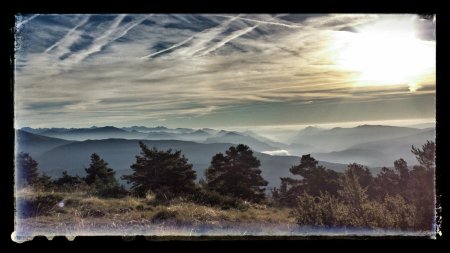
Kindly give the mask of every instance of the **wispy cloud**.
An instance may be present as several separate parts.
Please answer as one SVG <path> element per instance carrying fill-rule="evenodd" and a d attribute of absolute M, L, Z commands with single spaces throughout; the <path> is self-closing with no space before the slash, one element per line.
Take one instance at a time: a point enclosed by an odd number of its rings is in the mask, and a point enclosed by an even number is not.
<path fill-rule="evenodd" d="M 203 56 L 215 51 L 223 46 L 227 43 L 255 29 L 258 25 L 254 25 L 256 26 L 249 27 L 239 30 L 235 31 L 226 37 L 215 45 L 210 48 L 206 49 L 200 56 Z"/>
<path fill-rule="evenodd" d="M 165 52 L 176 48 L 181 46 L 185 44 L 194 38 L 194 36 L 192 36 L 184 40 L 179 43 L 174 44 L 174 45 L 162 50 L 155 52 L 143 57 L 141 57 L 141 59 L 150 58 L 154 56 L 158 55 Z"/>
<path fill-rule="evenodd" d="M 85 24 L 86 24 L 90 17 L 90 15 L 86 15 L 81 22 L 71 29 L 63 38 L 52 45 L 45 50 L 44 53 L 47 53 L 55 48 L 62 48 L 62 52 L 58 54 L 61 56 L 65 54 L 70 52 L 69 48 L 68 47 L 72 45 L 79 38 L 81 34 L 76 32 L 79 27 Z"/>
<path fill-rule="evenodd" d="M 19 21 L 16 24 L 16 29 L 20 29 L 22 26 L 39 16 L 39 14 L 34 14 L 27 18 L 24 18 L 21 16 L 16 17 L 16 19 Z"/>
<path fill-rule="evenodd" d="M 124 124 L 154 122 L 162 118 L 167 123 L 209 117 L 230 117 L 234 109 L 252 116 L 252 111 L 264 108 L 284 108 L 288 106 L 309 106 L 318 108 L 323 104 L 390 99 L 394 97 L 409 98 L 434 92 L 434 81 L 419 83 L 413 95 L 410 91 L 411 85 L 355 87 L 351 78 L 355 73 L 339 69 L 329 56 L 333 53 L 330 46 L 336 33 L 346 33 L 342 27 L 352 27 L 382 19 L 380 15 L 318 15 L 294 21 L 296 15 L 227 15 L 217 14 L 195 15 L 122 15 L 83 15 L 61 16 L 61 24 L 55 25 L 45 19 L 46 15 L 33 15 L 18 23 L 28 31 L 20 34 L 20 40 L 28 43 L 17 51 L 15 84 L 16 106 L 16 119 L 28 125 L 62 125 L 73 122 L 84 125 L 97 120 L 96 125 L 117 123 Z M 45 38 L 45 44 L 35 38 Z M 58 21 L 57 17 L 52 16 L 52 22 Z M 46 47 L 33 47 L 36 43 Z"/>
<path fill-rule="evenodd" d="M 297 24 L 290 24 L 284 23 L 280 21 L 278 22 L 262 20 L 255 19 L 242 17 L 237 17 L 241 20 L 250 21 L 254 23 L 263 24 L 265 24 L 279 26 L 290 28 L 303 28 L 304 26 Z M 231 17 L 228 15 L 216 15 L 218 16 L 227 17 Z M 280 16 L 279 14 L 278 16 Z"/>

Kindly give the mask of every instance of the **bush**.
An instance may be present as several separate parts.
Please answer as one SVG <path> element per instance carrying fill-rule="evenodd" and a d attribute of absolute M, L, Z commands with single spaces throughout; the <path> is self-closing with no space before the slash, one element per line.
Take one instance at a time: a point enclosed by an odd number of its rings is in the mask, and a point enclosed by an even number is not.
<path fill-rule="evenodd" d="M 79 191 L 86 192 L 94 192 L 92 187 L 85 183 L 83 179 L 77 175 L 76 176 L 72 176 L 68 174 L 67 170 L 66 170 L 62 172 L 62 176 L 53 181 L 52 182 L 52 189 L 62 192 L 75 192 Z"/>
<path fill-rule="evenodd" d="M 195 193 L 189 196 L 188 195 L 188 200 L 192 201 L 195 203 L 203 205 L 211 206 L 215 206 L 219 207 L 224 210 L 233 208 L 240 209 L 242 210 L 247 208 L 244 204 L 242 200 L 228 196 L 222 195 L 216 192 L 205 190 L 207 189 L 201 189 Z"/>
<path fill-rule="evenodd" d="M 415 206 L 412 204 L 408 204 L 403 197 L 399 196 L 401 195 L 391 196 L 387 195 L 384 200 L 384 207 L 389 215 L 385 218 L 389 221 L 388 225 L 392 227 L 403 229 L 410 229 L 416 226 L 416 222 L 417 214 Z"/>
<path fill-rule="evenodd" d="M 414 206 L 407 203 L 402 197 L 398 195 L 394 197 L 386 196 L 383 202 L 372 201 L 366 200 L 356 207 L 354 203 L 342 201 L 335 197 L 327 193 L 317 197 L 304 193 L 298 198 L 297 207 L 292 211 L 292 215 L 297 219 L 297 224 L 304 226 L 333 227 L 348 227 L 371 228 L 402 229 L 414 229 L 416 216 Z"/>
<path fill-rule="evenodd" d="M 334 197 L 327 193 L 323 194 L 323 193 L 318 197 L 305 193 L 298 198 L 297 207 L 291 212 L 297 220 L 297 224 L 301 225 L 322 226 L 330 227 L 331 226 L 335 226 L 340 224 L 339 220 L 338 220 L 336 211 L 339 210 L 338 205 L 340 204 L 338 200 Z"/>
<path fill-rule="evenodd" d="M 81 213 L 81 217 L 84 218 L 92 217 L 97 218 L 105 216 L 107 214 L 104 211 L 95 209 L 89 209 L 87 210 L 83 210 Z"/>
<path fill-rule="evenodd" d="M 128 195 L 130 193 L 122 186 L 117 186 L 113 187 L 109 187 L 101 188 L 98 190 L 97 189 L 97 194 L 99 197 L 110 198 L 122 198 Z"/>
<path fill-rule="evenodd" d="M 57 194 L 51 194 L 47 195 L 39 195 L 33 198 L 17 198 L 17 210 L 18 216 L 24 218 L 44 215 L 48 215 L 52 214 L 52 212 L 58 208 L 57 204 L 63 200 L 63 197 Z"/>
<path fill-rule="evenodd" d="M 151 221 L 153 223 L 160 223 L 165 222 L 171 220 L 175 220 L 176 222 L 177 216 L 177 212 L 175 211 L 165 209 L 160 211 L 159 211 L 152 216 Z"/>

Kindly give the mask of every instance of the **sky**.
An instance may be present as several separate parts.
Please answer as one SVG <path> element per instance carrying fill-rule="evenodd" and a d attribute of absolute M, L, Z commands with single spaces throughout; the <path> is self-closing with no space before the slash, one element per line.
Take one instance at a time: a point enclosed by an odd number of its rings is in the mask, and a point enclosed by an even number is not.
<path fill-rule="evenodd" d="M 134 125 L 180 127 L 227 127 L 300 125 L 350 122 L 406 120 L 433 120 L 435 116 L 435 59 L 436 55 L 435 20 L 425 20 L 416 15 L 363 14 L 181 14 L 47 15 L 31 14 L 16 17 L 15 85 L 15 127 L 49 127 L 130 126 Z"/>

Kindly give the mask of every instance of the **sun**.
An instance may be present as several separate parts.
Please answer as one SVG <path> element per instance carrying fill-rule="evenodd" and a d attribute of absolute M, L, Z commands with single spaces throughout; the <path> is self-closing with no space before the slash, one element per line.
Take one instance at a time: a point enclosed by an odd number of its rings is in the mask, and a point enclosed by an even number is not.
<path fill-rule="evenodd" d="M 333 42 L 333 60 L 339 69 L 353 73 L 352 78 L 356 86 L 382 86 L 407 85 L 411 92 L 415 92 L 419 87 L 424 78 L 434 71 L 435 67 L 435 43 L 421 40 L 417 38 L 413 19 L 404 19 L 392 19 L 379 22 L 359 29 L 355 32 L 336 32 Z"/>

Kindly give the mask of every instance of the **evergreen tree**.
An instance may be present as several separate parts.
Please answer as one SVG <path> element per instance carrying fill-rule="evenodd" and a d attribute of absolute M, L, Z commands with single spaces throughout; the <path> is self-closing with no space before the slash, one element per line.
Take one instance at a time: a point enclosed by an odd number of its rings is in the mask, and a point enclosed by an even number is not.
<path fill-rule="evenodd" d="M 170 196 L 188 193 L 192 193 L 196 188 L 194 180 L 196 179 L 196 174 L 193 168 L 192 164 L 188 163 L 188 159 L 181 154 L 181 151 L 176 151 L 174 152 L 170 149 L 166 151 L 158 150 L 155 148 L 149 149 L 143 142 L 139 142 L 141 150 L 141 155 L 136 156 L 136 162 L 130 166 L 134 172 L 130 175 L 125 175 L 121 178 L 132 184 L 130 190 L 140 196 L 145 196 L 146 193 L 150 191 L 157 194 L 157 196 L 170 197 Z"/>
<path fill-rule="evenodd" d="M 24 153 L 22 152 L 18 155 L 16 163 L 16 175 L 17 185 L 21 188 L 27 186 L 31 186 L 36 183 L 36 182 L 38 178 L 38 162 L 36 162 L 28 153 Z"/>
<path fill-rule="evenodd" d="M 404 159 L 399 159 L 394 162 L 394 169 L 383 167 L 381 171 L 374 180 L 374 186 L 376 194 L 376 199 L 382 200 L 388 195 L 394 196 L 398 194 L 404 198 L 409 200 L 408 191 L 408 183 L 410 174 L 407 163 Z"/>
<path fill-rule="evenodd" d="M 62 187 L 67 188 L 70 190 L 69 188 L 72 188 L 82 183 L 84 181 L 78 175 L 74 176 L 72 176 L 69 174 L 68 174 L 67 170 L 65 170 L 62 172 L 62 176 L 54 181 L 54 184 L 59 187 Z"/>
<path fill-rule="evenodd" d="M 91 162 L 89 167 L 85 169 L 87 174 L 85 178 L 85 182 L 89 185 L 95 187 L 97 191 L 100 195 L 104 195 L 108 191 L 113 190 L 119 187 L 118 181 L 115 177 L 115 171 L 108 167 L 108 163 L 101 159 L 99 155 L 94 152 L 91 156 Z"/>
<path fill-rule="evenodd" d="M 333 196 L 337 196 L 339 187 L 339 181 L 342 176 L 342 174 L 332 170 L 326 169 L 325 167 L 318 165 L 318 161 L 308 154 L 301 157 L 299 165 L 293 166 L 290 168 L 290 172 L 294 175 L 298 175 L 302 177 L 301 179 L 297 179 L 286 177 L 281 178 L 281 185 L 279 190 L 275 188 L 272 192 L 274 198 L 282 205 L 293 206 L 297 204 L 297 197 L 305 193 L 307 193 L 313 196 L 318 196 L 322 193 L 328 193 Z"/>
<path fill-rule="evenodd" d="M 368 167 L 357 163 L 352 163 L 350 164 L 349 164 L 347 169 L 347 173 L 350 173 L 354 175 L 361 187 L 366 188 L 367 193 L 370 199 L 375 199 L 377 194 L 374 183 L 374 179 Z"/>
<path fill-rule="evenodd" d="M 431 141 L 427 141 L 427 143 L 423 145 L 421 149 L 413 146 L 411 151 L 416 157 L 420 165 L 418 166 L 414 166 L 412 171 L 410 172 L 409 177 L 408 186 L 409 194 L 416 208 L 419 218 L 417 225 L 419 229 L 431 230 L 435 220 L 435 147 L 435 143 Z"/>
<path fill-rule="evenodd" d="M 414 227 L 416 216 L 415 207 L 409 204 L 401 195 L 397 194 L 391 195 L 388 193 L 371 201 L 367 193 L 370 186 L 370 183 L 363 187 L 362 182 L 366 181 L 360 179 L 361 175 L 368 177 L 368 173 L 361 170 L 360 166 L 351 166 L 344 172 L 344 177 L 341 183 L 340 198 L 344 205 L 342 209 L 346 212 L 340 212 L 339 219 L 341 224 L 350 226 L 365 227 L 371 227 L 403 229 L 410 229 Z M 400 178 L 392 169 L 385 170 L 385 175 L 377 178 L 376 180 L 394 178 L 393 184 L 398 185 Z M 404 169 L 402 160 L 397 160 L 397 169 Z M 382 182 L 385 186 L 391 183 Z M 401 164 L 402 168 L 399 167 Z"/>
<path fill-rule="evenodd" d="M 303 190 L 314 196 L 319 196 L 321 192 L 327 192 L 332 195 L 336 195 L 339 188 L 339 182 L 340 174 L 335 171 L 327 169 L 319 164 L 318 166 L 318 161 L 309 155 L 303 155 L 300 161 L 300 164 L 291 168 L 290 172 L 295 175 L 299 175 L 303 178 L 299 181 L 301 181 L 301 185 Z"/>
<path fill-rule="evenodd" d="M 382 201 L 385 197 L 387 195 L 395 195 L 399 190 L 399 183 L 400 179 L 398 174 L 397 174 L 395 170 L 391 169 L 392 168 L 383 167 L 380 172 L 374 180 L 374 186 L 376 193 L 376 198 L 378 201 Z"/>
<path fill-rule="evenodd" d="M 362 187 L 360 183 L 359 176 L 357 170 L 353 169 L 350 167 L 345 171 L 342 183 L 342 190 L 339 191 L 340 196 L 343 201 L 350 206 L 350 210 L 349 216 L 355 219 L 353 222 L 359 224 L 363 223 L 358 219 L 362 219 L 364 215 L 363 205 L 368 202 L 368 198 L 367 191 L 368 187 Z"/>
<path fill-rule="evenodd" d="M 52 181 L 51 176 L 46 175 L 48 174 L 42 173 L 44 174 L 39 175 L 36 181 L 36 186 L 42 190 L 48 190 L 52 189 Z"/>
<path fill-rule="evenodd" d="M 412 150 L 411 151 L 416 157 L 416 158 L 422 167 L 423 166 L 427 170 L 434 173 L 435 167 L 435 143 L 432 141 L 427 141 L 427 143 L 423 145 L 422 144 L 422 149 L 412 146 Z"/>
<path fill-rule="evenodd" d="M 221 194 L 246 200 L 256 202 L 261 201 L 265 198 L 264 187 L 269 183 L 261 177 L 260 162 L 253 154 L 253 152 L 248 146 L 241 144 L 238 145 L 230 147 L 224 154 L 220 153 L 217 154 L 212 158 L 210 167 L 205 171 L 206 181 L 206 188 Z"/>
<path fill-rule="evenodd" d="M 407 182 L 409 178 L 409 171 L 407 163 L 404 159 L 403 160 L 402 158 L 395 161 L 394 162 L 394 167 L 397 172 L 399 176 L 399 185 L 403 190 L 406 186 Z"/>

